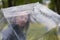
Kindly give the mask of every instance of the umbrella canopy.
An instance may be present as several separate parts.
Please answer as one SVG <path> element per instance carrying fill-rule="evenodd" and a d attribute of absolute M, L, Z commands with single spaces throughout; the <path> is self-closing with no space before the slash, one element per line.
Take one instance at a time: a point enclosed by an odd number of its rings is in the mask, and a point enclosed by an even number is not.
<path fill-rule="evenodd" d="M 20 6 L 10 7 L 10 8 L 5 8 L 5 9 L 2 9 L 3 13 L 9 24 L 13 23 L 14 21 L 16 21 L 16 19 L 18 17 L 21 18 L 21 16 L 23 16 L 23 15 L 30 15 L 30 19 L 29 20 L 30 20 L 30 22 L 33 26 L 34 24 L 39 24 L 39 26 L 38 27 L 41 27 L 41 25 L 40 24 L 42 24 L 44 26 L 44 29 L 46 29 L 45 32 L 43 32 L 44 35 L 46 33 L 51 30 L 51 29 L 56 28 L 57 24 L 59 24 L 59 20 L 60 20 L 60 15 L 58 15 L 57 13 L 52 11 L 53 11 L 46 7 L 47 7 L 37 2 L 38 3 L 26 4 L 26 5 L 20 5 Z M 43 31 L 43 29 L 41 31 Z M 24 16 L 24 17 L 26 17 Z M 47 28 L 47 29 L 46 28 Z"/>

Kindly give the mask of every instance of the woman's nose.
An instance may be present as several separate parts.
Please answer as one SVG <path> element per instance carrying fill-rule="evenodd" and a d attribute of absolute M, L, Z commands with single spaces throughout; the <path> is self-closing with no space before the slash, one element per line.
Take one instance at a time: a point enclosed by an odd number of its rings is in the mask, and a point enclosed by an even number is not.
<path fill-rule="evenodd" d="M 20 21 L 25 22 L 28 20 L 24 18 Z"/>
<path fill-rule="evenodd" d="M 27 20 L 23 19 L 21 21 L 25 22 Z"/>

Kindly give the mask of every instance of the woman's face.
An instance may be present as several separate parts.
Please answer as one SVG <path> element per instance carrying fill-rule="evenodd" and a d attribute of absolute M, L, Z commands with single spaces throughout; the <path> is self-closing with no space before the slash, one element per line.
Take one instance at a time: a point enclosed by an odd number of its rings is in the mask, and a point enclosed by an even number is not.
<path fill-rule="evenodd" d="M 17 16 L 16 19 L 16 24 L 18 24 L 20 26 L 25 26 L 26 23 L 28 19 L 28 15 L 20 15 L 22 16 Z"/>

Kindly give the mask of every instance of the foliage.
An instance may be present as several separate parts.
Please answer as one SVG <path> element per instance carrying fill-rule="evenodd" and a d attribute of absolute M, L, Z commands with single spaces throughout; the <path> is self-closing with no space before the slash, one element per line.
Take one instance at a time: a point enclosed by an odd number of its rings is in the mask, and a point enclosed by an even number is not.
<path fill-rule="evenodd" d="M 55 10 L 56 6 L 54 2 L 54 0 L 51 0 L 51 1 L 48 7 L 52 10 L 55 11 L 56 11 L 56 8 Z"/>
<path fill-rule="evenodd" d="M 56 11 L 59 15 L 60 13 L 60 0 L 51 0 L 51 3 L 49 4 L 49 8 L 53 10 L 54 11 Z"/>

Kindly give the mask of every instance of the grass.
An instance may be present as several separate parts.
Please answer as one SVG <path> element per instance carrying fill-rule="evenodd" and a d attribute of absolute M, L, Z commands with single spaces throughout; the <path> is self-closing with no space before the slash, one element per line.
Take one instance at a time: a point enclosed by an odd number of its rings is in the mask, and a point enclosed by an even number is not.
<path fill-rule="evenodd" d="M 40 24 L 31 24 L 28 32 L 27 39 L 28 40 L 58 40 L 56 28 L 53 29 L 47 33 L 46 32 L 47 29 L 45 27 Z M 41 36 L 42 34 L 46 33 L 45 35 Z M 40 26 L 39 27 L 39 25 L 40 25 Z"/>
<path fill-rule="evenodd" d="M 53 29 L 43 36 L 40 38 L 43 38 L 43 40 L 58 40 L 57 31 L 55 27 L 54 29 Z"/>
<path fill-rule="evenodd" d="M 53 29 L 48 32 L 47 34 L 46 32 L 47 30 L 43 25 L 39 24 L 34 23 L 36 24 L 33 23 L 29 25 L 31 26 L 30 27 L 27 34 L 27 40 L 58 40 L 56 28 Z M 4 29 L 7 28 L 6 26 Z M 45 35 L 42 34 L 46 33 Z M 42 37 L 42 35 L 43 35 L 43 36 Z"/>

